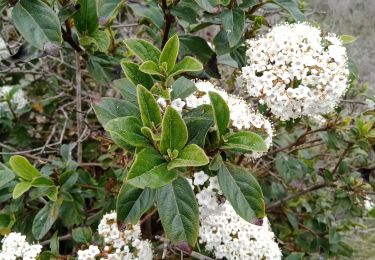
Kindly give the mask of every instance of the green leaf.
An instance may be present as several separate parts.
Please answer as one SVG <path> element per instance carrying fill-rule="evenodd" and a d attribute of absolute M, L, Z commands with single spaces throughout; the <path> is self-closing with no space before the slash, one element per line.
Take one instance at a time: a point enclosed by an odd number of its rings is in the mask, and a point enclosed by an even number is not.
<path fill-rule="evenodd" d="M 100 53 L 95 53 L 95 55 L 89 55 L 89 57 L 87 63 L 87 67 L 88 71 L 97 83 L 102 84 L 108 84 L 117 77 L 116 72 L 114 68 L 118 63 L 115 58 L 99 52 Z"/>
<path fill-rule="evenodd" d="M 116 118 L 123 117 L 132 116 L 139 117 L 140 113 L 138 108 L 135 104 L 128 101 L 112 98 L 103 98 L 98 102 L 92 104 L 93 108 L 98 119 L 100 123 L 104 126 L 111 120 Z"/>
<path fill-rule="evenodd" d="M 113 81 L 113 84 L 115 88 L 119 91 L 124 99 L 129 102 L 136 104 L 138 108 L 137 98 L 137 94 L 136 87 L 132 82 L 125 78 L 123 78 Z"/>
<path fill-rule="evenodd" d="M 140 70 L 138 65 L 134 63 L 125 61 L 123 61 L 122 63 L 121 61 L 121 66 L 126 76 L 133 84 L 137 85 L 139 84 L 144 86 L 148 89 L 149 89 L 154 85 L 153 80 L 151 76 L 145 73 Z"/>
<path fill-rule="evenodd" d="M 223 27 L 227 35 L 229 42 L 230 47 L 233 47 L 238 44 L 242 36 L 243 30 L 244 30 L 245 20 L 245 14 L 243 10 L 239 9 L 229 9 L 222 12 L 221 17 Z"/>
<path fill-rule="evenodd" d="M 45 44 L 49 42 L 56 43 L 62 43 L 62 36 L 60 24 L 57 14 L 50 8 L 47 4 L 40 0 L 20 0 L 14 7 L 12 10 L 12 20 L 15 26 L 20 33 L 25 39 L 29 43 L 40 50 L 43 50 Z"/>
<path fill-rule="evenodd" d="M 117 216 L 118 221 L 121 221 L 127 223 L 136 224 L 140 219 L 145 212 L 150 209 L 153 204 L 155 200 L 156 190 L 148 188 L 142 189 L 137 188 L 127 183 L 124 183 L 121 188 L 117 198 L 117 204 L 116 208 Z"/>
<path fill-rule="evenodd" d="M 49 202 L 37 213 L 33 221 L 32 228 L 32 233 L 35 239 L 38 240 L 42 239 L 48 232 L 49 231 L 56 220 L 58 216 L 59 210 L 59 204 L 55 202 Z"/>
<path fill-rule="evenodd" d="M 214 52 L 208 44 L 206 40 L 198 36 L 190 35 L 183 35 L 179 37 L 179 39 L 182 47 L 187 50 L 191 53 L 195 55 L 198 59 L 204 63 L 206 63 L 210 61 L 215 54 Z"/>
<path fill-rule="evenodd" d="M 179 39 L 177 34 L 176 34 L 170 38 L 165 45 L 162 51 L 160 56 L 159 63 L 160 67 L 164 62 L 167 64 L 167 71 L 170 72 L 173 70 L 175 65 L 179 50 Z"/>
<path fill-rule="evenodd" d="M 25 157 L 19 155 L 15 155 L 10 158 L 9 163 L 11 167 L 12 170 L 20 177 L 26 180 L 31 181 L 33 178 L 41 176 L 40 172 L 33 166 L 30 163 Z"/>
<path fill-rule="evenodd" d="M 184 177 L 180 177 L 172 183 L 162 188 L 158 189 L 157 194 L 157 205 L 158 211 L 164 231 L 173 244 L 178 244 L 182 242 L 186 242 L 193 246 L 195 245 L 198 236 L 199 218 L 198 207 L 194 193 L 188 181 Z"/>
<path fill-rule="evenodd" d="M 209 92 L 209 96 L 213 110 L 214 114 L 214 118 L 218 133 L 219 137 L 220 137 L 226 133 L 229 124 L 230 116 L 230 111 L 228 106 L 224 99 L 217 93 L 213 92 Z"/>
<path fill-rule="evenodd" d="M 340 38 L 343 43 L 343 44 L 347 44 L 352 43 L 356 41 L 356 38 L 354 36 L 350 35 L 341 35 Z"/>
<path fill-rule="evenodd" d="M 161 122 L 161 115 L 160 108 L 151 92 L 150 92 L 144 87 L 138 84 L 137 89 L 137 98 L 140 110 L 141 116 L 142 121 L 144 126 L 146 126 L 152 129 L 153 127 L 157 127 Z"/>
<path fill-rule="evenodd" d="M 208 12 L 212 12 L 211 13 L 215 12 L 215 1 L 213 0 L 194 0 L 201 8 Z"/>
<path fill-rule="evenodd" d="M 58 231 L 56 231 L 53 235 L 50 240 L 50 246 L 51 252 L 53 252 L 55 254 L 59 254 L 59 242 Z M 39 257 L 38 260 L 41 260 Z M 51 259 L 49 258 L 48 258 L 46 259 Z"/>
<path fill-rule="evenodd" d="M 254 176 L 245 169 L 241 167 L 230 164 L 222 164 L 218 172 L 218 178 L 219 184 L 222 190 L 224 195 L 232 205 L 237 214 L 247 221 L 250 222 L 254 222 L 256 218 L 263 218 L 265 215 L 265 204 L 264 204 L 262 191 L 257 181 Z"/>
<path fill-rule="evenodd" d="M 225 144 L 220 148 L 225 149 L 226 149 L 238 151 L 243 152 L 249 152 L 253 151 L 258 152 L 265 152 L 268 150 L 266 145 L 262 137 L 255 133 L 248 131 L 242 131 L 235 133 L 231 134 L 228 138 L 226 138 Z"/>
<path fill-rule="evenodd" d="M 123 117 L 119 118 L 116 118 L 109 121 L 105 126 L 105 130 L 111 134 L 112 139 L 116 140 L 119 139 L 123 142 L 127 143 L 132 146 L 137 147 L 145 147 L 151 145 L 148 139 L 142 134 L 141 129 L 141 124 L 136 117 Z"/>
<path fill-rule="evenodd" d="M 163 29 L 164 21 L 163 17 L 163 13 L 159 5 L 155 4 L 152 2 L 148 2 L 148 5 L 137 4 L 137 3 L 127 5 L 133 10 L 135 15 L 139 17 L 143 17 L 152 23 L 159 29 Z"/>
<path fill-rule="evenodd" d="M 180 77 L 172 84 L 171 88 L 172 90 L 170 94 L 172 100 L 174 100 L 178 98 L 183 99 L 184 99 L 192 94 L 197 91 L 197 88 L 193 82 L 184 77 Z"/>
<path fill-rule="evenodd" d="M 168 149 L 172 152 L 175 150 L 180 151 L 185 145 L 188 139 L 188 134 L 186 125 L 180 115 L 172 106 L 168 106 L 165 111 L 162 124 L 162 133 L 161 137 L 160 150 L 162 154 L 168 154 Z"/>
<path fill-rule="evenodd" d="M 297 21 L 306 21 L 306 17 L 300 10 L 297 3 L 296 4 L 295 0 L 273 0 L 269 1 L 279 6 L 289 12 L 292 17 Z"/>
<path fill-rule="evenodd" d="M 126 2 L 126 0 L 97 0 L 97 2 L 98 16 L 106 21 L 106 24 L 110 23 L 115 17 L 118 12 L 121 8 Z"/>
<path fill-rule="evenodd" d="M 31 188 L 31 184 L 28 182 L 20 182 L 14 187 L 13 192 L 12 196 L 14 200 L 15 199 L 16 199 L 23 195 L 26 192 Z"/>
<path fill-rule="evenodd" d="M 187 72 L 198 72 L 203 70 L 203 66 L 201 62 L 194 58 L 189 56 L 185 57 L 184 56 L 183 60 L 176 64 L 169 77 L 173 77 L 180 74 Z"/>
<path fill-rule="evenodd" d="M 55 186 L 52 180 L 47 177 L 43 176 L 39 176 L 41 177 L 37 177 L 32 180 L 31 185 L 33 187 L 51 187 Z"/>
<path fill-rule="evenodd" d="M 57 201 L 58 193 L 58 187 L 56 186 L 52 186 L 54 187 L 50 187 L 47 191 L 46 196 L 52 201 Z"/>
<path fill-rule="evenodd" d="M 96 3 L 96 1 L 88 0 L 78 0 L 78 2 L 77 2 L 80 6 L 80 8 L 78 12 L 73 16 L 74 20 L 75 26 L 78 32 L 84 35 L 91 35 L 98 30 L 99 26 L 98 19 Z"/>
<path fill-rule="evenodd" d="M 4 186 L 6 185 L 13 180 L 16 176 L 12 171 L 6 169 L 4 170 L 0 170 L 0 189 Z"/>
<path fill-rule="evenodd" d="M 164 159 L 157 151 L 152 148 L 145 148 L 137 154 L 133 163 L 128 173 L 127 178 L 128 183 L 134 186 L 142 189 L 146 187 L 155 188 L 161 187 L 169 183 L 174 180 L 177 176 L 177 171 L 167 171 L 167 164 Z"/>
<path fill-rule="evenodd" d="M 74 228 L 72 231 L 72 236 L 73 240 L 77 243 L 84 244 L 88 244 L 92 242 L 92 231 L 90 227 L 77 227 L 79 228 Z"/>
<path fill-rule="evenodd" d="M 160 74 L 160 69 L 158 65 L 154 62 L 150 60 L 142 63 L 139 68 L 142 72 L 152 75 L 162 76 L 161 72 Z"/>
<path fill-rule="evenodd" d="M 161 54 L 160 50 L 158 49 L 151 43 L 142 39 L 128 39 L 124 41 L 124 42 L 128 49 L 137 56 L 140 60 L 144 62 L 147 61 L 152 61 L 157 64 L 159 63 L 160 54 Z"/>
<path fill-rule="evenodd" d="M 84 36 L 79 39 L 81 45 L 85 46 L 85 48 L 91 48 L 90 50 L 94 51 L 99 51 L 105 53 L 107 53 L 110 46 L 110 38 L 109 34 L 105 31 L 100 31 L 98 30 L 91 34 L 91 36 Z"/>
<path fill-rule="evenodd" d="M 177 158 L 168 163 L 168 170 L 169 170 L 180 167 L 196 167 L 205 165 L 209 163 L 209 159 L 202 148 L 195 144 L 192 144 L 187 146 L 179 153 Z"/>

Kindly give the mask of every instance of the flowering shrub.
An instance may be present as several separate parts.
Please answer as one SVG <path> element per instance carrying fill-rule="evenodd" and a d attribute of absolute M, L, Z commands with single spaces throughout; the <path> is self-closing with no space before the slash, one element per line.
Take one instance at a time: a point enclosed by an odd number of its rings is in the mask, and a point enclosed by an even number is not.
<path fill-rule="evenodd" d="M 343 46 L 354 39 L 349 36 L 336 36 L 306 22 L 303 3 L 292 0 L 240 1 L 220 0 L 168 1 L 20 0 L 0 2 L 4 25 L 0 29 L 0 43 L 4 42 L 8 50 L 1 50 L 0 70 L 7 76 L 0 76 L 0 232 L 2 236 L 0 259 L 173 259 L 177 258 L 218 259 L 310 259 L 351 256 L 354 251 L 344 238 L 355 225 L 363 218 L 374 218 L 375 212 L 372 208 L 374 145 L 373 97 L 367 95 Z"/>

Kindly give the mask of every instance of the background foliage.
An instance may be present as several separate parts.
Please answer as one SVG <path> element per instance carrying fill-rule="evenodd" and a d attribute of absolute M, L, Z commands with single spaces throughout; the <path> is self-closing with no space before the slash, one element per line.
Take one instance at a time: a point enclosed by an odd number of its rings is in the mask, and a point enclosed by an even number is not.
<path fill-rule="evenodd" d="M 178 33 L 180 49 L 179 60 L 186 56 L 193 56 L 203 64 L 203 72 L 184 73 L 185 78 L 212 79 L 232 93 L 243 94 L 237 80 L 240 68 L 245 65 L 245 40 L 256 36 L 279 21 L 303 21 L 311 10 L 308 2 L 288 0 L 259 1 L 253 0 L 233 1 L 184 0 L 180 1 L 97 1 L 81 0 L 77 2 L 68 0 L 52 1 L 31 0 L 3 1 L 1 5 L 1 39 L 4 43 L 0 51 L 0 86 L 12 86 L 12 92 L 0 101 L 0 141 L 2 161 L 0 173 L 0 233 L 5 234 L 11 230 L 25 233 L 30 240 L 40 240 L 54 255 L 74 255 L 81 245 L 92 241 L 92 233 L 104 213 L 116 208 L 116 199 L 128 166 L 132 160 L 132 154 L 119 148 L 104 131 L 94 113 L 96 103 L 106 102 L 104 97 L 123 97 L 129 100 L 135 100 L 134 92 L 129 91 L 127 78 L 150 86 L 149 76 L 131 70 L 134 59 L 128 39 L 135 37 L 150 40 L 160 49 L 172 35 Z M 285 256 L 291 259 L 310 259 L 351 256 L 357 245 L 349 242 L 353 234 L 366 232 L 370 221 L 364 220 L 375 215 L 364 209 L 365 200 L 373 195 L 374 154 L 373 149 L 375 136 L 373 110 L 365 101 L 369 96 L 365 85 L 359 82 L 355 65 L 351 64 L 351 87 L 336 112 L 326 116 L 323 126 L 305 118 L 284 122 L 272 118 L 276 131 L 273 147 L 268 154 L 254 162 L 239 157 L 238 163 L 252 170 L 259 180 L 265 197 L 267 214 Z M 146 235 L 152 239 L 161 232 L 157 215 L 148 214 L 142 225 Z M 22 161 L 18 170 L 9 159 L 12 155 L 21 155 L 29 159 L 34 166 Z M 17 91 L 24 91 L 28 103 L 19 110 L 16 97 Z M 114 106 L 102 114 L 120 115 L 125 112 Z M 29 185 L 30 176 L 41 178 Z M 145 55 L 153 52 L 145 49 Z M 23 161 L 22 157 L 11 158 Z"/>

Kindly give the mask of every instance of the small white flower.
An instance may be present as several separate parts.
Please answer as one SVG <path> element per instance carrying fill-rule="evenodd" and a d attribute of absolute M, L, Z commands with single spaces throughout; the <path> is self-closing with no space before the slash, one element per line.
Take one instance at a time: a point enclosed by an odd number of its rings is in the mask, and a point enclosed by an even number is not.
<path fill-rule="evenodd" d="M 194 174 L 194 185 L 203 185 L 208 179 L 208 175 L 206 175 L 203 171 L 199 171 Z"/>

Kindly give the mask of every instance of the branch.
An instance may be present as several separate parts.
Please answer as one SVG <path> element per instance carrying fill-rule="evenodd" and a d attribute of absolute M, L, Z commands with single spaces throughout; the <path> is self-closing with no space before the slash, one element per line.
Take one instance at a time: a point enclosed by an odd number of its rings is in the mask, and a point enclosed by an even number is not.
<path fill-rule="evenodd" d="M 82 100 L 81 79 L 80 58 L 80 56 L 78 52 L 76 52 L 76 107 L 77 111 L 76 115 L 77 131 L 77 162 L 80 164 L 82 161 L 82 149 L 81 134 L 83 117 L 82 114 Z"/>
<path fill-rule="evenodd" d="M 161 48 L 163 48 L 168 40 L 169 36 L 169 31 L 170 33 L 171 26 L 174 21 L 174 16 L 170 13 L 170 9 L 167 4 L 167 0 L 163 0 L 161 1 L 162 5 L 162 8 L 164 16 L 165 24 L 163 32 L 163 36 Z M 175 3 L 177 3 L 176 1 Z"/>
<path fill-rule="evenodd" d="M 61 241 L 68 240 L 72 238 L 72 235 L 70 234 L 66 234 L 66 235 L 58 237 L 58 240 Z M 50 238 L 49 240 L 43 241 L 39 243 L 40 245 L 44 246 L 50 244 L 51 240 Z"/>
<path fill-rule="evenodd" d="M 297 193 L 293 194 L 290 195 L 284 198 L 277 201 L 271 203 L 267 205 L 267 210 L 277 207 L 283 204 L 288 201 L 303 195 L 310 192 L 317 190 L 321 188 L 329 186 L 325 183 L 320 183 L 315 185 L 314 185 Z"/>
<path fill-rule="evenodd" d="M 76 43 L 72 37 L 71 33 L 71 29 L 70 25 L 68 21 L 65 22 L 66 26 L 66 32 L 62 26 L 61 29 L 64 42 L 65 41 L 74 49 L 78 52 L 82 52 L 83 51 L 81 47 Z"/>

